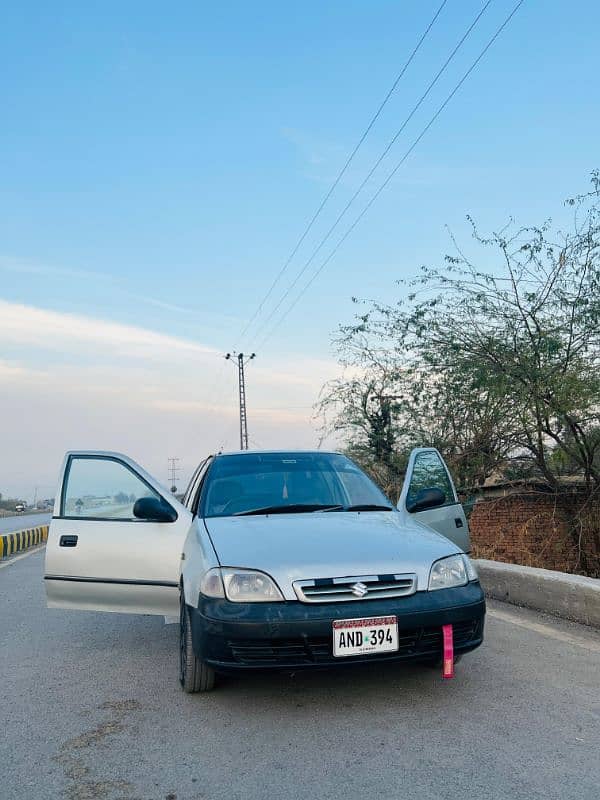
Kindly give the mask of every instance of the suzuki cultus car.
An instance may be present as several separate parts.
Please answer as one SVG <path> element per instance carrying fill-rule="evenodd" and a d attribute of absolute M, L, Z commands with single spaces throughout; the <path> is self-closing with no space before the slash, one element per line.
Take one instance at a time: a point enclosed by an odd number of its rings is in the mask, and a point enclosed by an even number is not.
<path fill-rule="evenodd" d="M 399 502 L 395 507 L 356 464 L 340 453 L 251 451 L 211 456 L 199 465 L 181 502 L 127 456 L 106 452 L 69 452 L 65 458 L 46 550 L 45 583 L 49 607 L 180 617 L 180 683 L 187 693 L 212 690 L 216 675 L 249 670 L 295 670 L 371 662 L 416 661 L 434 665 L 442 660 L 443 635 L 451 625 L 455 660 L 482 643 L 485 611 L 484 596 L 470 558 L 468 525 L 446 465 L 436 450 L 422 447 L 412 452 Z"/>

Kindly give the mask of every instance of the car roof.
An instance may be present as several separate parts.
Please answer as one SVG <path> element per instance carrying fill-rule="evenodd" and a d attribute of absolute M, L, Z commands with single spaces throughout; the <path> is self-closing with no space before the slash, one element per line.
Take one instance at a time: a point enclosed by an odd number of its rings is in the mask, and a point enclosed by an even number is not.
<path fill-rule="evenodd" d="M 324 450 L 306 449 L 291 448 L 287 449 L 265 449 L 243 450 L 223 452 L 216 453 L 215 457 L 219 457 L 247 455 L 272 455 L 283 454 L 322 455 L 342 455 L 339 452 L 331 450 Z"/>

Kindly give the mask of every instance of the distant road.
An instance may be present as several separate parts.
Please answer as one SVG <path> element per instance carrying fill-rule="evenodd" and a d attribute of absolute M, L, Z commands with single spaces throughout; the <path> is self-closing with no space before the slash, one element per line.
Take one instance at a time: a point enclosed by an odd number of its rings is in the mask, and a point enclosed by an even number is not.
<path fill-rule="evenodd" d="M 9 517 L 0 517 L 0 534 L 8 533 L 38 526 L 49 524 L 52 516 L 52 512 L 45 512 L 37 514 L 21 514 Z"/>

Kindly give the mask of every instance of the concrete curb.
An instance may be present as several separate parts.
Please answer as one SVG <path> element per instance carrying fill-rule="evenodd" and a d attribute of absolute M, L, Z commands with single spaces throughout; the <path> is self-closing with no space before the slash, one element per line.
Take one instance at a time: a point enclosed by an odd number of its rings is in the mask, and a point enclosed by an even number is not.
<path fill-rule="evenodd" d="M 17 552 L 22 551 L 46 541 L 47 542 L 49 526 L 44 525 L 4 534 L 0 534 L 0 560 L 5 558 Z"/>
<path fill-rule="evenodd" d="M 492 598 L 540 611 L 583 624 L 600 628 L 600 580 L 554 571 L 481 559 L 475 561 L 482 585 L 487 595 Z"/>

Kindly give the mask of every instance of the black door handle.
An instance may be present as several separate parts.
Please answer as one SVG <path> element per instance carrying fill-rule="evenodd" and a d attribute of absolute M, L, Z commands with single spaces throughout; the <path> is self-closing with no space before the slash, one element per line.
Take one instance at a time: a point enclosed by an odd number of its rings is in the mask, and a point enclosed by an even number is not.
<path fill-rule="evenodd" d="M 59 542 L 59 546 L 64 547 L 76 547 L 78 540 L 78 535 L 61 535 Z"/>
<path fill-rule="evenodd" d="M 463 527 L 463 522 L 461 518 L 455 518 L 455 524 L 456 528 L 460 528 Z"/>

